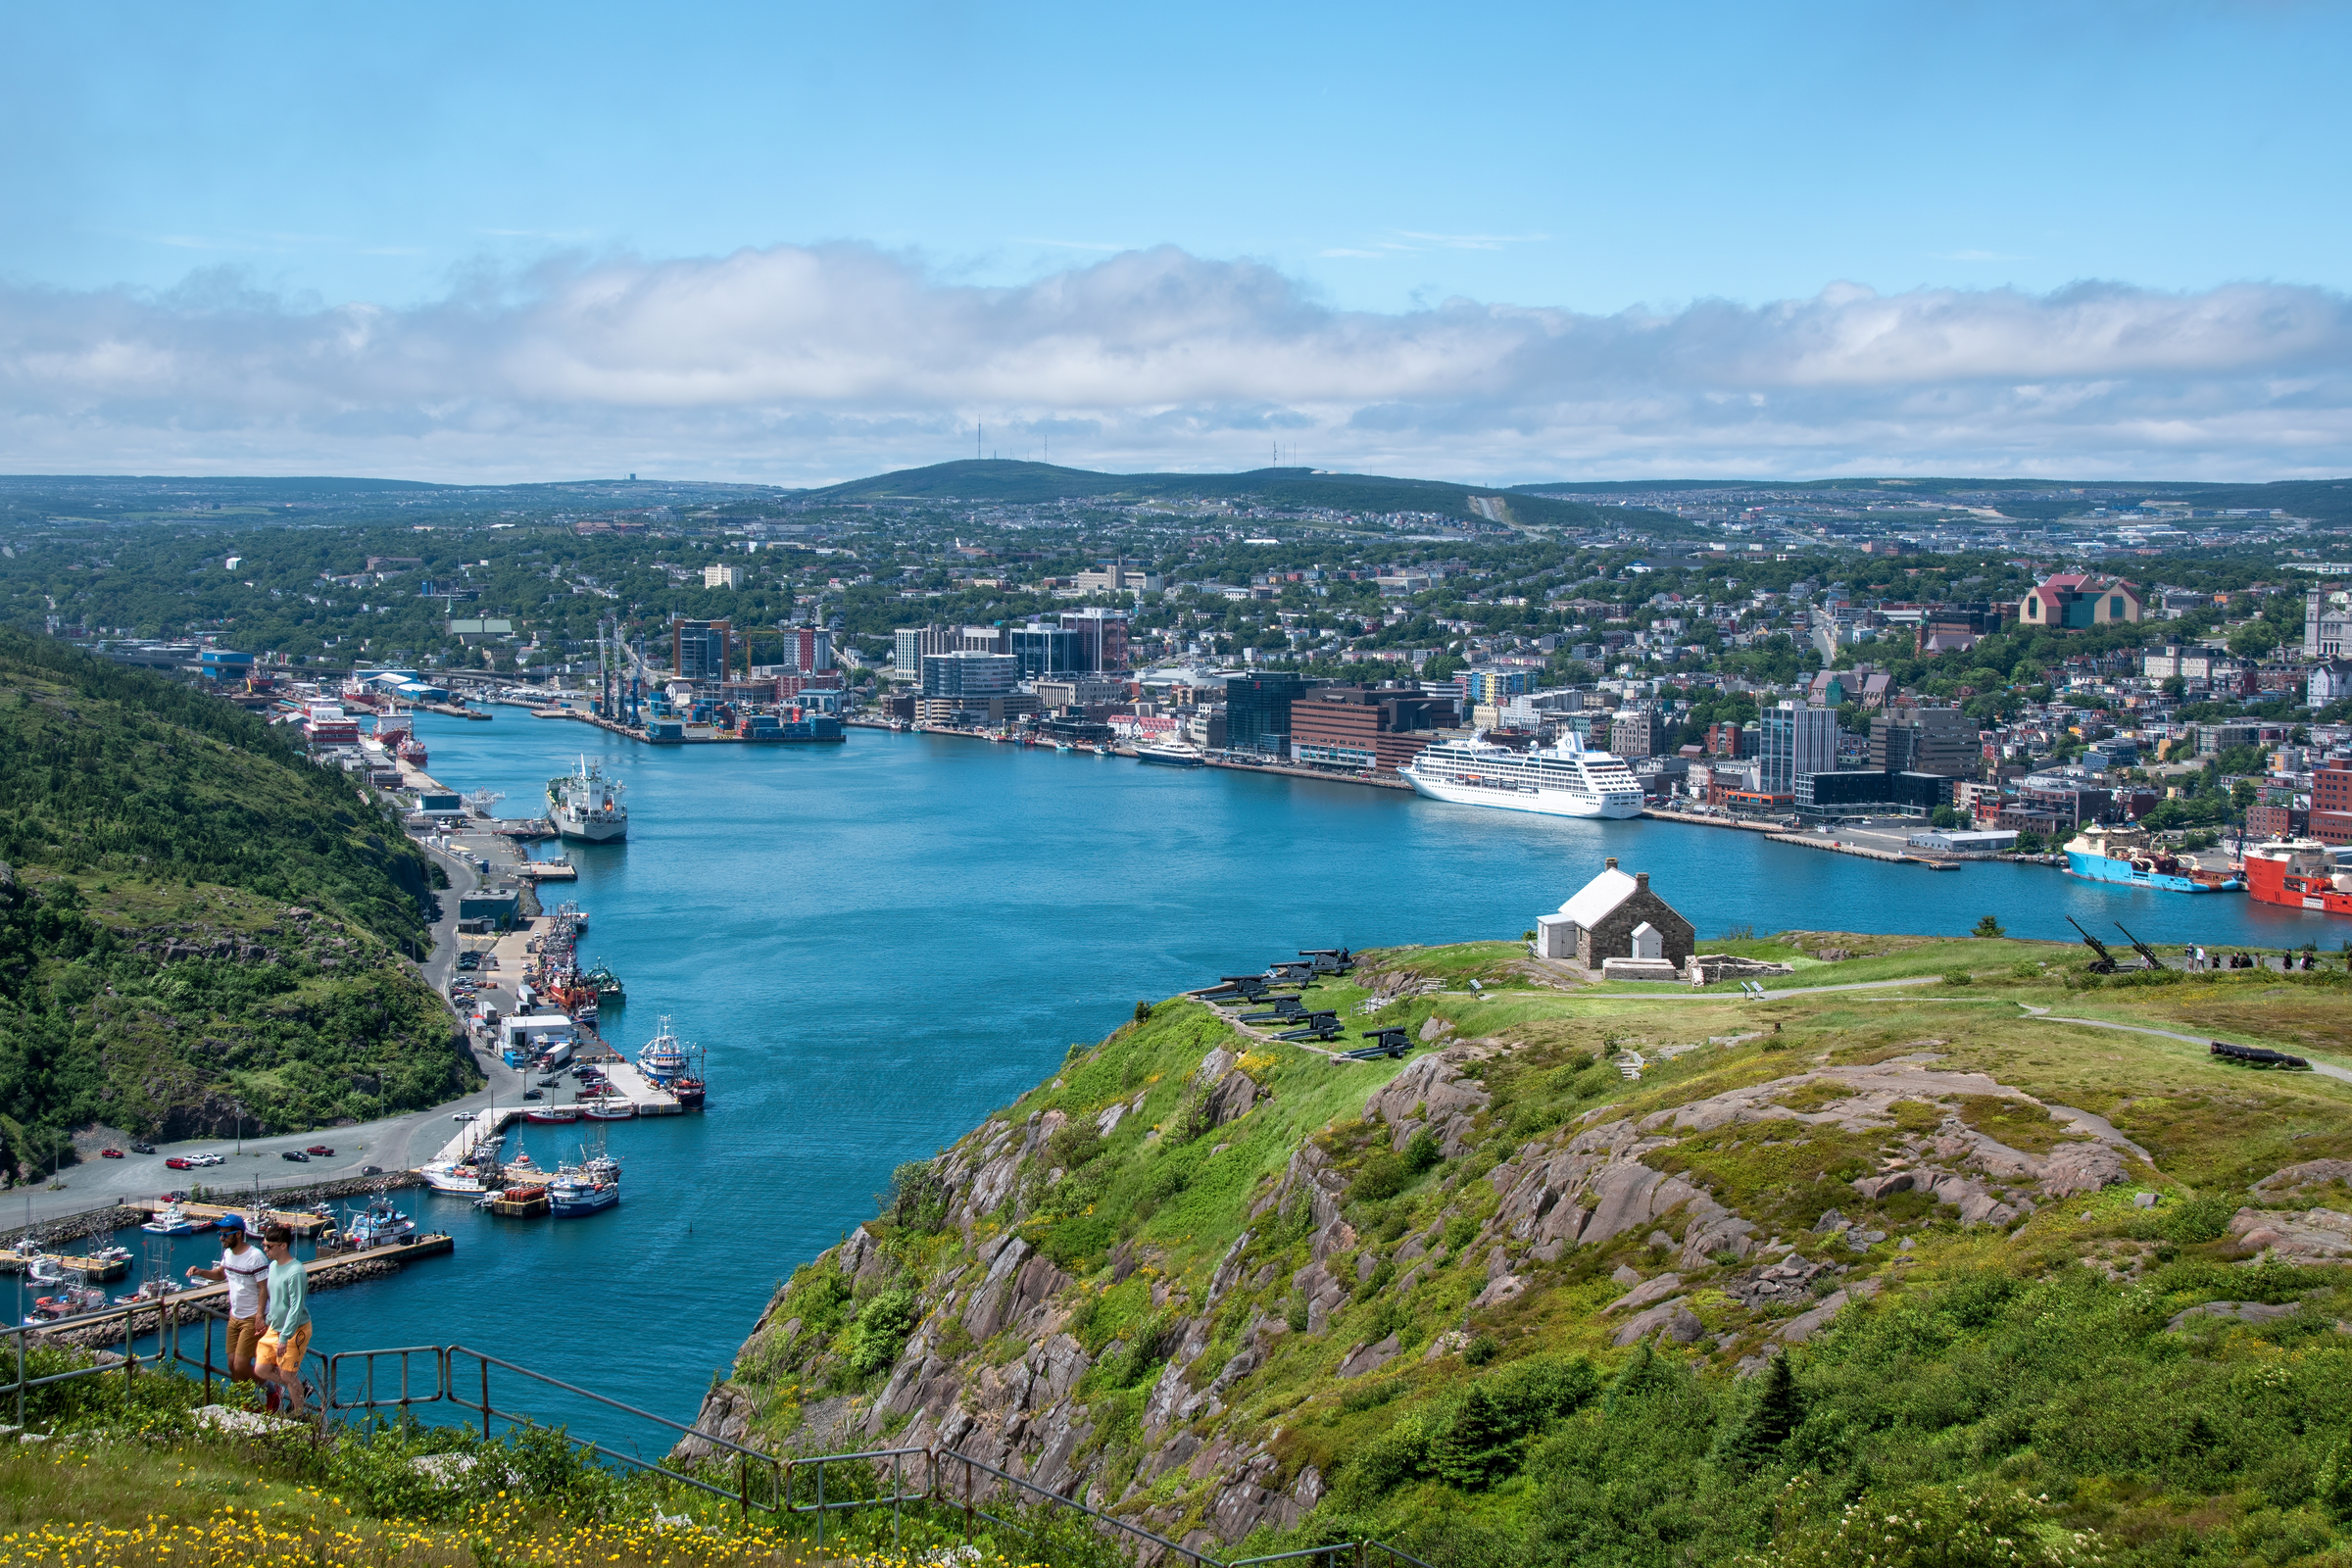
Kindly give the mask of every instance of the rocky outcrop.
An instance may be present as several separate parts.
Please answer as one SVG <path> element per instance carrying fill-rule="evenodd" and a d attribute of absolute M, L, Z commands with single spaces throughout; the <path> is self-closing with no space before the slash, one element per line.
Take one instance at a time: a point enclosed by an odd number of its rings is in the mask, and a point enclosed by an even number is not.
<path fill-rule="evenodd" d="M 2230 1222 L 2230 1231 L 2244 1246 L 2261 1249 L 2267 1254 L 2299 1261 L 2329 1261 L 2352 1257 L 2352 1216 L 2323 1207 L 2302 1211 L 2278 1211 L 2240 1207 Z"/>
<path fill-rule="evenodd" d="M 2352 1160 L 2327 1158 L 2287 1166 L 2255 1183 L 2253 1190 L 2266 1196 L 2298 1190 L 2303 1188 L 2340 1183 L 2352 1186 Z"/>
<path fill-rule="evenodd" d="M 1465 1056 L 1456 1049 L 1419 1057 L 1367 1100 L 1364 1117 L 1392 1128 L 1392 1149 L 1401 1152 L 1416 1133 L 1428 1128 L 1438 1137 L 1442 1152 L 1449 1158 L 1466 1152 L 1476 1116 L 1492 1102 L 1484 1087 L 1463 1076 L 1460 1069 Z"/>

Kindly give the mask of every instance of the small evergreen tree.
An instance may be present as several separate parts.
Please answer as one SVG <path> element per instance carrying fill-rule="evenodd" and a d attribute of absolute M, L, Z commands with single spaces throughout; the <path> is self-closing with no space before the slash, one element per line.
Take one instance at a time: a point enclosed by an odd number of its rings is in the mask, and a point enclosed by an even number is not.
<path fill-rule="evenodd" d="M 1516 1469 L 1519 1437 L 1505 1413 L 1483 1386 L 1473 1386 L 1446 1434 L 1433 1446 L 1434 1468 L 1441 1477 L 1467 1490 L 1480 1490 Z"/>
<path fill-rule="evenodd" d="M 1994 915 L 1988 914 L 1980 919 L 1971 934 L 1977 938 L 1997 939 L 2005 936 L 2005 931 Z"/>
<path fill-rule="evenodd" d="M 1743 1473 L 1753 1471 L 1772 1459 L 1804 1419 L 1804 1399 L 1795 1383 L 1788 1353 L 1782 1353 L 1769 1361 L 1755 1404 L 1726 1430 L 1717 1446 L 1716 1457 L 1724 1466 Z"/>

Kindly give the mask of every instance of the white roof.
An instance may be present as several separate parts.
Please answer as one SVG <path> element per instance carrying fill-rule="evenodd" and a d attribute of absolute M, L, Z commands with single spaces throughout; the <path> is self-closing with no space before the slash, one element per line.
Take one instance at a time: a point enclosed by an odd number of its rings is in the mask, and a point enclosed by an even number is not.
<path fill-rule="evenodd" d="M 1572 920 L 1580 927 L 1589 928 L 1612 911 L 1638 888 L 1634 876 L 1612 866 L 1603 871 L 1559 907 L 1559 912 Z"/>

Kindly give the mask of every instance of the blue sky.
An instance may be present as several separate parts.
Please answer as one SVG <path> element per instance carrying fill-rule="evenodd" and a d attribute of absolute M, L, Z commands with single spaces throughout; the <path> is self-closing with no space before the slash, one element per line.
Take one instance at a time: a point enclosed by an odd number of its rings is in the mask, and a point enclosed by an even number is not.
<path fill-rule="evenodd" d="M 351 467 L 449 477 L 601 465 L 617 441 L 638 466 L 808 479 L 939 456 L 979 418 L 1086 462 L 1224 466 L 1289 434 L 1304 460 L 1502 478 L 1676 471 L 2049 471 L 2335 472 L 2352 462 L 2342 314 L 2352 256 L 2340 77 L 2352 17 L 2342 5 L 1923 5 L 1164 8 L 434 6 L 364 15 L 325 8 L 16 8 L 0 42 L 0 466 Z M 1795 373 L 1830 318 L 1851 347 L 1851 285 L 1950 336 L 1984 303 L 2018 351 L 1917 371 Z M 2033 345 L 2087 329 L 2112 348 L 2203 322 L 2205 353 L 2037 362 Z M 965 323 L 940 364 L 906 334 L 935 307 Z M 1117 391 L 1140 318 L 1152 356 L 1189 367 Z M 2063 291 L 2087 279 L 2125 290 L 2090 329 Z M 352 342 L 356 310 L 370 345 L 319 381 L 318 344 Z M 654 292 L 662 345 L 609 313 Z M 1815 336 L 1759 345 L 1795 309 Z M 1539 313 L 1541 353 L 1506 328 Z M 1737 343 L 1692 334 L 1731 320 Z"/>

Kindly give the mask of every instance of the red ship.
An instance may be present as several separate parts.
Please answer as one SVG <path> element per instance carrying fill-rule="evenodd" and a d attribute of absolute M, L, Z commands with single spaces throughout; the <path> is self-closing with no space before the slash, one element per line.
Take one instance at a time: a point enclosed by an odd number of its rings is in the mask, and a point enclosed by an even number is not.
<path fill-rule="evenodd" d="M 2254 900 L 2291 907 L 2352 917 L 2352 870 L 2338 869 L 2325 844 L 2312 839 L 2273 840 L 2244 850 L 2243 872 L 2248 893 Z"/>

